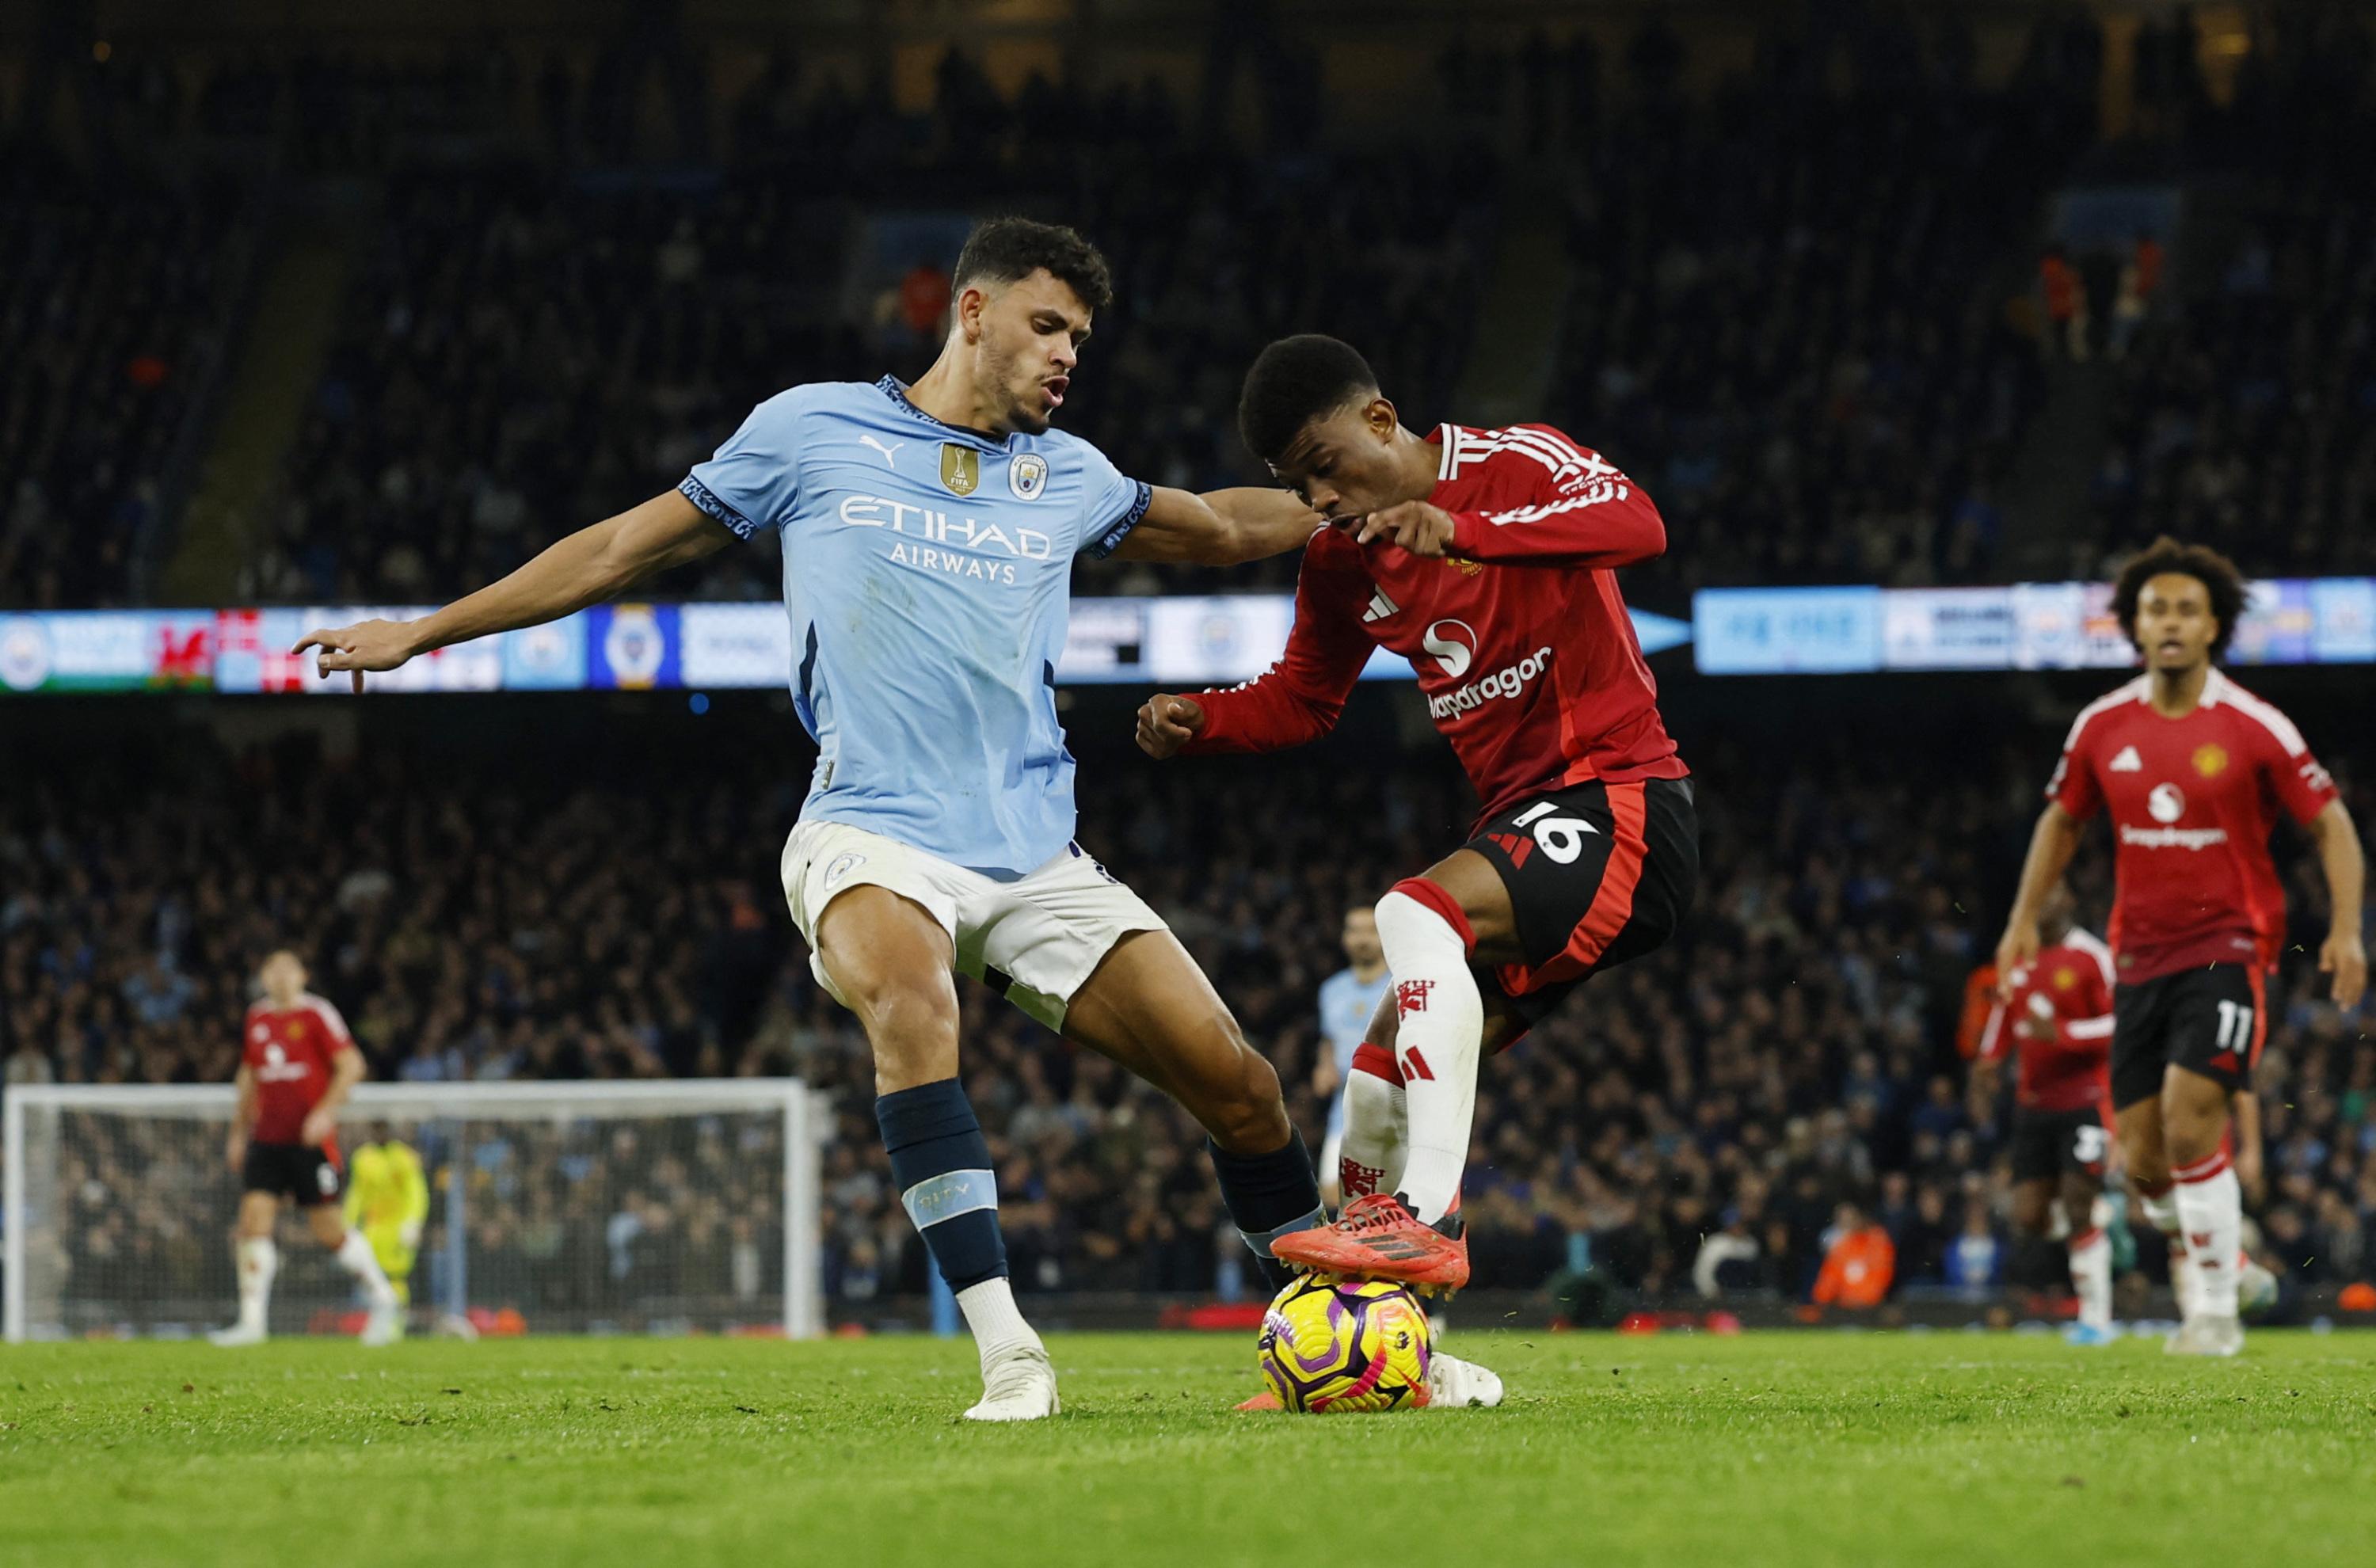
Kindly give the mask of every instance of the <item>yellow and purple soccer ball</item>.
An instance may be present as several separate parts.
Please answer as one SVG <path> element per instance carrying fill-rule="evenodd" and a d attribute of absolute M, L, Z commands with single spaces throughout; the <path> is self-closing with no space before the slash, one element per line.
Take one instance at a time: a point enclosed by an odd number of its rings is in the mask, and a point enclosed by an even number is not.
<path fill-rule="evenodd" d="M 1379 1412 L 1424 1404 L 1431 1349 L 1428 1316 L 1405 1287 L 1389 1281 L 1329 1280 L 1301 1276 L 1272 1301 L 1258 1337 L 1258 1360 L 1265 1382 L 1287 1410 L 1312 1413 Z"/>

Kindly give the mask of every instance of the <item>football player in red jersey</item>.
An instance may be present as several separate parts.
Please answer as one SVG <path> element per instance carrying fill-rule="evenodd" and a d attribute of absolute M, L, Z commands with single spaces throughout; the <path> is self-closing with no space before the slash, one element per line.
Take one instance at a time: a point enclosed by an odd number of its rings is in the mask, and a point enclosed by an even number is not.
<path fill-rule="evenodd" d="M 1997 959 L 2006 981 L 2037 956 L 2044 895 L 2063 874 L 2087 818 L 2108 811 L 2116 830 L 2116 899 L 2109 932 L 2118 974 L 2110 1084 L 2125 1167 L 2148 1217 L 2184 1253 L 2192 1283 L 2180 1289 L 2183 1324 L 2167 1347 L 2176 1354 L 2234 1355 L 2243 1343 L 2239 1313 L 2241 1194 L 2224 1146 L 2233 1097 L 2247 1087 L 2267 1029 L 2265 986 L 2284 933 L 2284 897 L 2268 847 L 2278 806 L 2310 831 L 2323 865 L 2333 913 L 2318 960 L 2339 1008 L 2358 1006 L 2368 973 L 2360 925 L 2365 868 L 2358 837 L 2329 778 L 2290 720 L 2216 668 L 2246 602 L 2239 571 L 2216 551 L 2162 539 L 2129 564 L 2117 583 L 2112 608 L 2144 659 L 2145 673 L 2080 712 L 2049 784 Z"/>
<path fill-rule="evenodd" d="M 2113 1028 L 2114 959 L 2109 945 L 2075 924 L 2075 903 L 2066 885 L 2058 884 L 2049 894 L 2039 915 L 2040 947 L 2026 969 L 2014 976 L 2010 999 L 1998 1001 L 1987 1019 L 1972 1076 L 1972 1098 L 1980 1108 L 1993 1108 L 2002 1062 L 2017 1052 L 2015 1103 L 2010 1139 L 2014 1224 L 2036 1237 L 2049 1234 L 2052 1207 L 2059 1198 L 2066 1222 L 2069 1269 L 2080 1303 L 2079 1320 L 2069 1336 L 2073 1343 L 2097 1346 L 2112 1343 L 2110 1242 L 2093 1217 L 2109 1143 L 2109 1052 Z"/>
<path fill-rule="evenodd" d="M 1406 429 L 1360 354 L 1335 339 L 1306 335 L 1271 344 L 1248 373 L 1239 417 L 1247 444 L 1330 525 L 1305 547 L 1289 642 L 1278 664 L 1237 690 L 1155 697 L 1141 710 L 1138 742 L 1151 755 L 1268 750 L 1305 742 L 1330 730 L 1374 648 L 1382 645 L 1411 661 L 1435 725 L 1452 743 L 1483 802 L 1468 843 L 1378 903 L 1377 924 L 1394 982 L 1354 1059 L 1339 1182 L 1348 1203 L 1338 1223 L 1276 1241 L 1275 1255 L 1301 1266 L 1450 1289 L 1467 1283 L 1469 1261 L 1457 1211 L 1481 1053 L 1505 1048 L 1593 974 L 1657 948 L 1688 912 L 1697 875 L 1697 829 L 1690 775 L 1669 734 L 1613 573 L 1664 552 L 1664 524 L 1647 495 L 1614 465 L 1550 427 Z"/>
<path fill-rule="evenodd" d="M 248 1009 L 244 1022 L 242 1063 L 235 1078 L 238 1099 L 227 1146 L 227 1160 L 243 1180 L 235 1253 L 240 1301 L 238 1323 L 210 1336 L 219 1345 L 255 1345 L 267 1337 L 267 1309 L 279 1259 L 273 1234 L 281 1202 L 291 1199 L 305 1213 L 313 1236 L 362 1288 L 372 1310 L 362 1339 L 372 1346 L 390 1343 L 400 1329 L 398 1300 L 365 1236 L 347 1225 L 341 1203 L 345 1178 L 336 1138 L 336 1114 L 364 1073 L 364 1063 L 335 1006 L 306 991 L 307 970 L 294 953 L 282 949 L 267 956 L 258 977 L 266 995 Z"/>

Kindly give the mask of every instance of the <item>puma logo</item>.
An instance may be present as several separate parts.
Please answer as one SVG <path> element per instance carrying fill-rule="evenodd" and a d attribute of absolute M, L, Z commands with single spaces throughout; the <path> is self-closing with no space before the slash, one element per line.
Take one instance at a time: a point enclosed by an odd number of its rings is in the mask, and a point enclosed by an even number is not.
<path fill-rule="evenodd" d="M 861 443 L 874 449 L 884 456 L 887 468 L 896 469 L 895 452 L 897 448 L 908 444 L 904 441 L 892 443 L 886 445 L 871 435 L 861 435 Z"/>

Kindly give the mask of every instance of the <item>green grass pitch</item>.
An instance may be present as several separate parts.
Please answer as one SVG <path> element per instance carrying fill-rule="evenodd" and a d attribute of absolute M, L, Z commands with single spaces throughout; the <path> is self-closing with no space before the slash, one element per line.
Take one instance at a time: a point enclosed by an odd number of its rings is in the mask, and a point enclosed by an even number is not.
<path fill-rule="evenodd" d="M 1372 1554 L 1428 1565 L 1778 1563 L 2366 1564 L 2376 1559 L 2376 1334 L 2257 1334 L 2239 1362 L 2176 1361 L 2143 1340 L 2092 1353 L 2014 1335 L 1789 1334 L 1652 1337 L 1470 1332 L 1446 1342 L 1503 1372 L 1512 1396 L 1503 1409 L 1314 1418 L 1232 1414 L 1253 1383 L 1251 1343 L 1237 1336 L 1067 1336 L 1052 1340 L 1066 1410 L 1048 1424 L 986 1430 L 954 1419 L 978 1390 L 969 1343 L 897 1338 L 825 1342 L 529 1339 L 472 1345 L 418 1340 L 378 1353 L 339 1342 L 283 1341 L 246 1352 L 165 1342 L 0 1348 L 0 1562 L 8 1564 L 1303 1564 Z"/>

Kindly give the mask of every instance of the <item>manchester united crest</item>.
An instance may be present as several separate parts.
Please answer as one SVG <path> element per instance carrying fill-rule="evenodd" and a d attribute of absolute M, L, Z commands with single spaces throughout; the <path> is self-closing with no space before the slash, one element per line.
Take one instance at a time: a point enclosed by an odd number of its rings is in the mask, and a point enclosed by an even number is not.
<path fill-rule="evenodd" d="M 2205 778 L 2214 778 L 2225 770 L 2229 761 L 2228 754 L 2223 747 L 2216 743 L 2205 743 L 2196 748 L 2192 756 L 2192 766 L 2199 776 Z"/>

